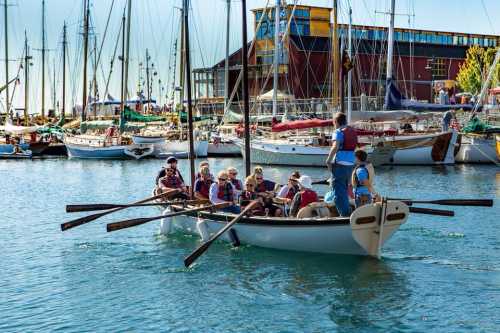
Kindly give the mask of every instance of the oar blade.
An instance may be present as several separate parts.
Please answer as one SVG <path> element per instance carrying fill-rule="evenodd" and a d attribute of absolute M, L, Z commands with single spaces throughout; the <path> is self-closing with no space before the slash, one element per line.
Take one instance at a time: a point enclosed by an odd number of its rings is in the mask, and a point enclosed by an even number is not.
<path fill-rule="evenodd" d="M 199 247 L 192 252 L 189 256 L 184 259 L 184 264 L 186 268 L 190 267 L 194 261 L 195 261 L 208 249 L 212 242 L 213 241 L 208 241 L 204 243 Z"/>
<path fill-rule="evenodd" d="M 66 208 L 66 213 L 79 212 L 91 211 L 104 210 L 112 209 L 116 208 L 121 207 L 124 205 L 108 204 L 83 204 L 79 205 L 67 205 Z"/>
<path fill-rule="evenodd" d="M 455 215 L 454 211 L 446 210 L 432 209 L 428 208 L 416 207 L 411 206 L 410 208 L 409 206 L 409 211 L 412 213 L 422 214 L 431 215 L 447 216 L 451 217 Z"/>
<path fill-rule="evenodd" d="M 158 218 L 159 217 L 153 217 L 151 218 L 139 218 L 122 221 L 107 224 L 106 229 L 107 227 L 107 232 L 111 232 L 131 227 L 141 225 L 154 220 Z"/>
<path fill-rule="evenodd" d="M 473 206 L 488 207 L 492 207 L 493 205 L 493 200 L 491 199 L 451 199 L 447 200 L 446 199 L 442 200 L 436 200 L 435 203 L 437 203 L 441 205 L 460 206 Z"/>
<path fill-rule="evenodd" d="M 106 211 L 106 212 L 94 214 L 76 219 L 71 221 L 66 222 L 62 224 L 61 225 L 61 230 L 64 231 L 78 226 L 92 221 L 97 219 L 109 213 L 109 211 Z"/>

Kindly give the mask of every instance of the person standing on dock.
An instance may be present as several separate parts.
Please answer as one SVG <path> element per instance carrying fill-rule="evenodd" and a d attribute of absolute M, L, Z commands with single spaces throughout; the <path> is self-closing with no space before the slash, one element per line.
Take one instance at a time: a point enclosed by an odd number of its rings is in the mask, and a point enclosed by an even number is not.
<path fill-rule="evenodd" d="M 354 153 L 358 142 L 356 130 L 348 125 L 346 115 L 342 113 L 337 113 L 334 119 L 335 130 L 332 136 L 332 147 L 326 161 L 327 166 L 332 174 L 332 188 L 334 195 L 334 200 L 336 208 L 340 216 L 350 216 L 350 209 L 348 193 L 348 187 L 351 177 L 353 171 L 355 158 Z"/>
<path fill-rule="evenodd" d="M 449 130 L 452 119 L 456 119 L 456 117 L 454 111 L 455 110 L 450 110 L 446 111 L 442 119 L 442 128 L 443 132 L 447 132 Z"/>

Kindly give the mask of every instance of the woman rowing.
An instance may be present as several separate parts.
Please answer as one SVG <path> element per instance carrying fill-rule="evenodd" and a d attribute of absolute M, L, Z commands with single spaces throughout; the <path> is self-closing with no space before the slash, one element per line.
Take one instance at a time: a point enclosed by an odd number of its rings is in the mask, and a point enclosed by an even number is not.
<path fill-rule="evenodd" d="M 258 199 L 259 203 L 253 208 L 249 215 L 264 216 L 265 214 L 265 210 L 263 204 L 262 198 L 258 196 L 258 195 L 255 191 L 256 184 L 255 180 L 252 176 L 248 176 L 245 180 L 245 188 L 242 192 L 239 198 L 239 203 L 241 208 L 245 207 L 252 201 Z"/>
<path fill-rule="evenodd" d="M 312 203 L 318 201 L 318 196 L 316 192 L 312 188 L 312 181 L 309 176 L 303 175 L 298 181 L 300 188 L 300 192 L 296 193 L 292 201 L 290 209 L 290 216 L 297 216 L 298 212 L 303 208 Z"/>
<path fill-rule="evenodd" d="M 263 173 L 263 169 L 260 167 L 255 167 L 253 176 L 256 182 L 256 187 L 255 191 L 257 192 L 259 196 L 263 198 L 264 203 L 264 207 L 268 213 L 272 216 L 282 216 L 282 209 L 273 204 L 273 199 L 275 195 L 274 190 L 277 184 L 269 180 L 264 179 Z"/>
<path fill-rule="evenodd" d="M 212 177 L 209 170 L 208 166 L 203 166 L 200 170 L 199 177 L 195 180 L 194 191 L 194 197 L 197 199 L 201 200 L 205 200 L 209 199 L 210 188 L 213 182 Z"/>
<path fill-rule="evenodd" d="M 212 204 L 229 203 L 231 204 L 227 207 L 223 208 L 222 211 L 229 213 L 239 214 L 241 212 L 240 207 L 235 204 L 236 197 L 233 185 L 228 181 L 228 176 L 226 171 L 222 171 L 218 173 L 217 181 L 212 184 L 210 188 L 209 194 L 209 198 Z"/>

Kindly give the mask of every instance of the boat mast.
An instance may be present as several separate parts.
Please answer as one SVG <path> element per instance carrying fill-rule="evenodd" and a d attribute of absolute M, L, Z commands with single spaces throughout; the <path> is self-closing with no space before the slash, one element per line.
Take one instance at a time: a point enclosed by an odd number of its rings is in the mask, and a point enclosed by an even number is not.
<path fill-rule="evenodd" d="M 6 102 L 6 116 L 8 115 L 10 111 L 9 98 L 9 67 L 8 60 L 9 62 L 8 45 L 8 7 L 7 0 L 4 0 L 4 26 L 5 36 L 4 40 L 5 44 L 5 80 Z"/>
<path fill-rule="evenodd" d="M 146 51 L 146 88 L 147 102 L 146 113 L 149 113 L 150 107 L 150 87 L 149 62 L 150 58 L 149 53 L 147 48 Z"/>
<path fill-rule="evenodd" d="M 67 37 L 67 29 L 66 22 L 64 22 L 63 31 L 63 57 L 62 62 L 63 66 L 62 81 L 62 98 L 61 119 L 61 123 L 64 123 L 65 117 L 66 92 L 66 59 Z"/>
<path fill-rule="evenodd" d="M 90 14 L 89 5 L 89 0 L 84 0 L 84 26 L 83 61 L 83 84 L 82 105 L 81 122 L 85 121 L 86 117 L 85 113 L 87 104 L 87 70 L 88 46 L 89 18 Z"/>
<path fill-rule="evenodd" d="M 126 73 L 126 59 L 124 58 L 126 50 L 124 49 L 126 48 L 125 43 L 126 39 L 125 24 L 125 15 L 122 15 L 122 28 L 121 26 L 122 34 L 122 52 L 121 56 L 122 60 L 121 67 L 121 91 L 120 112 L 119 125 L 119 129 L 120 135 L 123 131 L 124 127 L 124 110 L 126 94 L 125 71 Z"/>
<path fill-rule="evenodd" d="M 46 49 L 45 44 L 45 0 L 42 0 L 42 47 L 41 51 L 42 55 L 42 75 L 41 102 L 42 104 L 41 111 L 42 121 L 45 117 L 45 53 Z"/>
<path fill-rule="evenodd" d="M 277 96 L 279 76 L 279 48 L 280 42 L 279 38 L 280 22 L 280 0 L 276 0 L 275 9 L 275 23 L 274 46 L 274 56 L 273 67 L 274 71 L 273 86 L 273 104 L 272 115 L 276 117 L 278 107 L 277 102 Z"/>
<path fill-rule="evenodd" d="M 30 59 L 32 58 L 29 54 L 29 49 L 27 36 L 26 29 L 25 32 L 25 43 L 24 72 L 25 83 L 24 102 L 24 122 L 25 126 L 28 126 L 28 122 L 29 118 L 28 114 L 29 108 L 29 71 Z"/>
<path fill-rule="evenodd" d="M 339 54 L 338 31 L 338 19 L 337 21 L 338 14 L 338 5 L 337 0 L 333 0 L 333 17 L 332 40 L 332 72 L 332 110 L 335 114 L 336 109 L 339 105 L 339 66 Z"/>
<path fill-rule="evenodd" d="M 227 110 L 228 106 L 229 94 L 229 50 L 230 44 L 229 46 L 230 30 L 230 18 L 231 4 L 231 0 L 227 0 L 226 11 L 226 46 L 225 53 L 226 51 L 225 60 L 225 80 L 224 103 L 224 110 Z"/>
<path fill-rule="evenodd" d="M 386 80 L 390 80 L 392 77 L 393 58 L 394 36 L 394 28 L 395 6 L 395 0 L 391 0 L 390 21 L 390 23 L 388 33 L 388 46 L 387 59 L 386 76 Z"/>
<path fill-rule="evenodd" d="M 195 156 L 194 152 L 193 121 L 192 98 L 191 93 L 191 71 L 190 56 L 189 33 L 189 0 L 183 0 L 183 11 L 184 40 L 185 38 L 184 47 L 185 73 L 186 75 L 187 100 L 188 114 L 188 127 L 189 149 L 190 170 L 191 176 L 191 184 L 190 188 L 191 196 L 193 196 L 194 183 L 195 179 L 195 169 L 194 162 Z"/>
<path fill-rule="evenodd" d="M 348 101 L 347 116 L 347 123 L 349 124 L 351 123 L 352 113 L 352 70 L 349 70 L 348 75 L 348 80 L 347 97 Z M 348 55 L 352 62 L 352 10 L 350 6 L 349 7 L 349 18 L 348 39 Z"/>
<path fill-rule="evenodd" d="M 97 85 L 97 63 L 98 59 L 97 58 L 97 37 L 95 33 L 94 36 L 94 51 L 93 49 L 94 54 L 93 73 L 93 84 L 92 82 L 93 88 L 93 96 L 94 101 L 93 105 L 94 117 L 97 117 L 97 96 L 98 92 Z"/>
<path fill-rule="evenodd" d="M 125 60 L 124 76 L 124 80 L 125 98 L 129 98 L 128 84 L 129 62 L 130 39 L 131 14 L 132 0 L 128 0 L 127 7 L 127 19 L 126 44 L 126 48 L 124 62 Z M 125 27 L 122 28 L 125 29 Z"/>
<path fill-rule="evenodd" d="M 56 70 L 55 72 L 56 61 L 54 57 L 53 62 L 53 73 L 52 92 L 52 106 L 54 111 L 54 115 L 55 115 L 56 107 Z"/>
<path fill-rule="evenodd" d="M 248 73 L 247 36 L 247 25 L 246 4 L 246 0 L 242 0 L 242 66 L 243 74 L 242 85 L 242 89 L 244 108 L 244 115 L 245 155 L 244 154 L 245 162 L 245 173 L 247 177 L 250 175 L 251 164 L 250 147 L 250 128 L 249 105 Z M 274 102 L 276 99 L 273 99 Z"/>
<path fill-rule="evenodd" d="M 180 70 L 179 81 L 180 79 L 179 88 L 180 86 L 179 98 L 180 108 L 182 112 L 184 110 L 184 106 L 183 102 L 184 98 L 184 93 L 185 71 L 185 63 L 184 54 L 186 53 L 185 46 L 185 35 L 183 19 L 181 19 L 181 38 L 180 59 Z M 181 11 L 181 17 L 184 18 L 184 8 L 182 8 Z M 182 131 L 182 127 L 181 125 L 181 129 Z"/>

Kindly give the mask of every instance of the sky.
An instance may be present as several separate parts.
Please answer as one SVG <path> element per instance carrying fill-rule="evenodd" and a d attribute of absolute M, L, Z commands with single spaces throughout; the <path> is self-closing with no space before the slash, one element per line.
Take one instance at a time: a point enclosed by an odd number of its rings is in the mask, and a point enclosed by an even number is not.
<path fill-rule="evenodd" d="M 173 44 L 179 33 L 179 9 L 182 4 L 182 0 L 132 0 L 133 13 L 131 23 L 130 70 L 129 90 L 136 91 L 139 80 L 139 64 L 144 62 L 147 48 L 154 66 L 153 97 L 164 96 L 172 88 L 173 66 Z M 396 27 L 488 34 L 500 34 L 500 22 L 497 17 L 500 12 L 500 0 L 396 0 Z M 62 29 L 65 21 L 68 26 L 67 110 L 72 104 L 81 104 L 82 94 L 82 40 L 83 0 L 46 0 L 46 45 L 47 51 L 46 108 L 52 107 L 53 73 L 55 68 L 55 82 L 56 100 L 61 100 L 62 61 Z M 30 45 L 32 60 L 30 83 L 30 113 L 39 111 L 41 107 L 41 52 L 35 49 L 42 48 L 42 0 L 8 0 L 8 12 L 9 61 L 9 77 L 14 77 L 19 68 L 19 60 L 23 54 L 25 30 Z M 226 0 L 191 0 L 190 29 L 193 68 L 211 66 L 224 57 Z M 104 97 L 106 82 L 110 76 L 108 92 L 116 98 L 120 98 L 120 62 L 116 59 L 111 75 L 110 64 L 118 39 L 122 15 L 126 0 L 90 0 L 93 31 L 97 40 L 98 50 L 103 44 L 97 78 L 100 96 Z M 348 5 L 352 7 L 354 24 L 377 25 L 388 26 L 388 16 L 382 13 L 388 11 L 390 0 L 339 0 L 339 22 L 348 22 Z M 232 0 L 231 5 L 231 31 L 230 45 L 233 52 L 241 46 L 241 0 Z M 5 37 L 3 7 L 0 12 L 0 83 L 5 83 L 4 59 L 5 55 Z M 273 4 L 275 0 L 248 0 L 248 37 L 253 38 L 253 17 L 251 9 Z M 24 80 L 21 74 L 21 81 L 15 90 L 13 106 L 22 108 L 24 104 Z M 289 4 L 313 5 L 327 7 L 332 7 L 332 0 L 287 0 Z M 108 30 L 104 33 L 111 6 Z M 116 51 L 116 57 L 121 54 L 120 43 Z M 4 109 L 5 92 L 0 99 Z M 89 70 L 90 78 L 93 71 Z"/>

